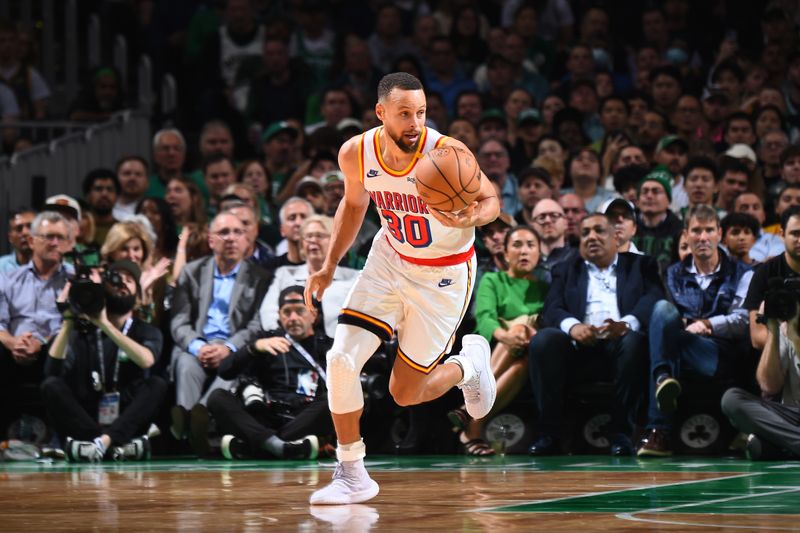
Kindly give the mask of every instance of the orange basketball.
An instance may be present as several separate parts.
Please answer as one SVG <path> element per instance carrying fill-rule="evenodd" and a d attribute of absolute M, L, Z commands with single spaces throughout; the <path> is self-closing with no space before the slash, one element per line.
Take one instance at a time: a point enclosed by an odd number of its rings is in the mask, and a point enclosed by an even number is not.
<path fill-rule="evenodd" d="M 477 198 L 480 188 L 481 171 L 477 162 L 471 152 L 460 147 L 446 145 L 429 151 L 417 164 L 415 173 L 416 187 L 419 194 L 429 207 L 446 212 L 458 212 L 471 203 Z"/>

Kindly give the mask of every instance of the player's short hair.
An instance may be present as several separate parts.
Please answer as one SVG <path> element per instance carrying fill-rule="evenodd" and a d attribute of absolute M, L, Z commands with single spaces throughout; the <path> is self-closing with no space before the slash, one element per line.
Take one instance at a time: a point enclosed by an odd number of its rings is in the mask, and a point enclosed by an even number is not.
<path fill-rule="evenodd" d="M 385 75 L 378 84 L 378 100 L 383 102 L 393 89 L 397 88 L 403 90 L 423 90 L 422 82 L 414 76 L 405 72 L 396 72 Z"/>

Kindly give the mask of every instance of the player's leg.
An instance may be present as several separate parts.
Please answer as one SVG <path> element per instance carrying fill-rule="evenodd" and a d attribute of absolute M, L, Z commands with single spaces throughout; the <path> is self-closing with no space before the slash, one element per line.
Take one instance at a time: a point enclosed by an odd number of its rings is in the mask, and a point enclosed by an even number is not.
<path fill-rule="evenodd" d="M 398 356 L 395 362 L 390 380 L 390 390 L 396 402 L 401 405 L 413 405 L 437 398 L 456 385 L 464 390 L 466 409 L 473 418 L 481 418 L 488 414 L 496 396 L 496 385 L 490 362 L 491 352 L 487 341 L 479 335 L 464 335 L 461 352 L 448 358 L 444 364 L 438 365 L 439 360 L 450 351 L 458 327 L 466 312 L 471 294 L 475 270 L 474 260 L 450 267 L 433 269 L 417 269 L 413 276 L 406 276 L 402 289 L 404 313 L 402 322 L 398 324 Z M 440 279 L 447 279 L 448 283 L 442 284 Z"/>
<path fill-rule="evenodd" d="M 358 326 L 340 323 L 337 327 L 333 346 L 327 355 L 327 375 L 328 401 L 337 436 L 337 465 L 332 482 L 325 487 L 314 492 L 310 498 L 310 504 L 331 504 L 335 505 L 359 503 L 373 498 L 379 491 L 378 485 L 369 476 L 364 466 L 363 460 L 366 454 L 366 448 L 360 434 L 360 417 L 363 410 L 363 394 L 360 382 L 360 373 L 363 366 L 376 350 L 381 340 L 375 333 Z"/>
<path fill-rule="evenodd" d="M 460 365 L 450 362 L 436 366 L 427 374 L 412 367 L 398 356 L 395 360 L 390 378 L 389 389 L 396 403 L 401 406 L 409 406 L 433 400 L 443 395 L 463 379 L 464 373 Z"/>

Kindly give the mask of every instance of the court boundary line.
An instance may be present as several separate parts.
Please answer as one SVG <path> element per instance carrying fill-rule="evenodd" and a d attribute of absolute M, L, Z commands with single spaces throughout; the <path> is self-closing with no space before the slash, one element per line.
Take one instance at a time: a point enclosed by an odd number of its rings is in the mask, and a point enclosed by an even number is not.
<path fill-rule="evenodd" d="M 515 507 L 523 505 L 532 505 L 578 499 L 615 494 L 632 491 L 686 485 L 724 480 L 750 477 L 763 475 L 763 472 L 753 472 L 695 480 L 691 480 L 653 485 L 647 485 L 639 487 L 589 493 L 573 496 L 565 496 L 551 499 L 539 500 L 534 500 L 492 507 L 466 510 L 466 512 L 502 512 L 507 513 L 516 511 L 500 511 L 505 507 Z M 574 511 L 547 511 L 546 514 L 555 514 L 574 513 Z M 587 511 L 587 513 L 604 514 L 611 514 L 593 511 Z M 522 512 L 535 512 L 533 511 L 519 511 Z"/>
<path fill-rule="evenodd" d="M 795 487 L 784 490 L 780 490 L 758 494 L 746 494 L 712 500 L 708 500 L 670 506 L 623 513 L 618 513 L 614 515 L 618 519 L 635 522 L 663 524 L 664 525 L 673 525 L 703 527 L 709 527 L 739 529 L 763 529 L 764 525 L 749 525 L 700 523 L 688 522 L 680 520 L 668 520 L 651 518 L 638 517 L 634 515 L 649 513 L 666 513 L 676 509 L 704 505 L 733 501 L 742 499 L 755 498 L 795 492 L 800 492 L 800 488 Z M 770 526 L 767 528 L 771 530 L 794 531 L 800 531 L 800 527 L 781 527 Z M 743 513 L 733 513 L 726 516 L 736 516 L 743 515 Z M 789 516 L 798 516 L 796 515 L 786 515 Z"/>

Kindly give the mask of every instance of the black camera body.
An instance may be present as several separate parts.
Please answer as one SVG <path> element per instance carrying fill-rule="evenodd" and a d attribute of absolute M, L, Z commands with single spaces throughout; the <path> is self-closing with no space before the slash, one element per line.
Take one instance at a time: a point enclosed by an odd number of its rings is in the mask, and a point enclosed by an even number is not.
<path fill-rule="evenodd" d="M 778 278 L 773 278 L 768 281 L 768 288 L 765 294 L 764 307 L 764 317 L 767 319 L 775 319 L 781 321 L 788 321 L 792 319 L 797 315 L 798 307 L 800 304 L 800 278 L 795 277 L 786 279 Z"/>
<path fill-rule="evenodd" d="M 107 283 L 115 287 L 125 286 L 121 276 L 117 271 L 107 269 L 103 270 L 101 275 L 102 279 L 101 283 L 94 282 L 91 278 L 91 268 L 83 266 L 77 266 L 75 275 L 71 280 L 71 286 L 68 295 L 68 302 L 70 307 L 75 314 L 84 314 L 90 316 L 95 316 L 100 313 L 106 304 L 105 299 L 105 290 L 102 283 Z"/>

